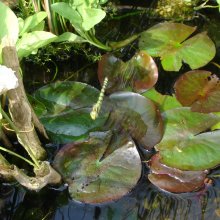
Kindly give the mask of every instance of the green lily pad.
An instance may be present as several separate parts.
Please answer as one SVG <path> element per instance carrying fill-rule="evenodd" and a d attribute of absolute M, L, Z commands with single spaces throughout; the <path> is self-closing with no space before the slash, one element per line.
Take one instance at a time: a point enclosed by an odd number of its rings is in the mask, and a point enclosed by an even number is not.
<path fill-rule="evenodd" d="M 219 112 L 220 110 L 220 82 L 218 77 L 210 72 L 202 70 L 197 70 L 193 71 L 190 71 L 182 75 L 176 82 L 174 86 L 175 90 L 175 93 L 177 98 L 183 106 L 191 106 L 191 110 L 194 111 L 207 113 L 212 112 Z"/>
<path fill-rule="evenodd" d="M 179 71 L 181 67 L 183 62 L 187 63 L 193 69 L 199 68 L 205 65 L 213 59 L 215 55 L 216 51 L 215 46 L 211 39 L 207 36 L 206 32 L 200 33 L 188 39 L 187 39 L 196 29 L 196 27 L 192 27 L 179 23 L 175 23 L 163 22 L 165 23 L 160 23 L 154 26 L 141 34 L 141 37 L 139 43 L 139 48 L 142 50 L 146 50 L 148 54 L 154 57 L 160 57 L 161 59 L 163 68 L 167 71 Z"/>
<path fill-rule="evenodd" d="M 155 185 L 161 189 L 171 192 L 176 193 L 181 193 L 194 191 L 200 189 L 203 185 L 204 187 L 204 181 L 206 177 L 207 173 L 207 171 L 182 171 L 182 170 L 166 166 L 160 162 L 160 154 L 158 153 L 152 157 L 149 163 L 150 165 L 151 172 L 148 176 L 149 180 Z"/>
<path fill-rule="evenodd" d="M 89 132 L 94 131 L 101 130 L 104 124 L 108 117 L 108 109 L 101 111 L 97 120 L 91 120 L 90 114 L 92 107 L 97 101 L 99 95 L 99 91 L 93 87 L 83 83 L 77 82 L 58 82 L 43 87 L 36 91 L 34 95 L 35 100 L 34 104 L 34 108 L 39 115 L 38 115 L 41 121 L 45 127 L 47 131 L 49 136 L 53 142 L 60 143 L 68 143 L 73 141 L 80 140 L 84 139 L 88 137 Z M 42 111 L 38 111 L 41 109 L 43 104 L 45 109 Z"/>
<path fill-rule="evenodd" d="M 161 162 L 168 166 L 176 168 L 183 170 L 203 170 L 207 169 L 212 168 L 220 164 L 220 149 L 219 145 L 220 141 L 220 130 L 209 132 L 205 132 L 209 129 L 214 125 L 220 121 L 220 118 L 216 115 L 210 113 L 206 114 L 195 112 L 190 111 L 190 108 L 184 107 L 169 110 L 163 113 L 163 117 L 166 125 L 164 134 L 163 138 L 160 143 L 156 145 L 156 149 L 160 151 L 161 158 Z"/>
<path fill-rule="evenodd" d="M 152 88 L 144 93 L 142 93 L 143 96 L 147 98 L 148 98 L 156 103 L 161 112 L 171 109 L 181 107 L 181 105 L 178 100 L 177 100 L 175 96 L 167 95 L 163 95 L 155 90 L 156 89 Z"/>
<path fill-rule="evenodd" d="M 116 106 L 116 109 L 119 109 L 119 112 L 116 112 L 118 117 L 115 117 L 116 121 L 115 120 L 116 127 L 118 123 L 127 131 L 128 131 L 133 138 L 140 144 L 147 149 L 154 147 L 161 139 L 163 135 L 163 124 L 161 116 L 159 111 L 155 104 L 150 100 L 139 94 L 131 92 L 119 92 L 111 94 L 110 98 Z M 114 115 L 114 109 L 113 112 Z"/>
<path fill-rule="evenodd" d="M 106 93 L 112 93 L 118 91 L 127 90 L 131 90 L 135 92 L 142 92 L 148 89 L 153 87 L 157 81 L 158 77 L 158 72 L 157 67 L 155 63 L 151 57 L 144 51 L 140 51 L 140 52 L 136 54 L 133 58 L 125 63 L 121 60 L 110 54 L 106 54 L 102 56 L 101 60 L 99 61 L 98 70 L 98 75 L 100 83 L 103 84 L 104 78 L 108 76 L 108 84 L 106 88 Z"/>
<path fill-rule="evenodd" d="M 135 145 L 133 141 L 127 136 L 119 135 L 116 142 L 112 141 L 112 137 L 111 132 L 93 132 L 87 141 L 68 144 L 61 149 L 56 156 L 53 163 L 55 168 L 59 171 L 65 180 L 65 181 L 69 183 L 69 191 L 72 198 L 79 201 L 89 203 L 96 203 L 107 202 L 118 199 L 128 193 L 135 186 L 141 175 L 141 160 Z M 115 143 L 117 143 L 117 149 L 103 159 L 103 155 L 108 147 L 114 147 Z"/>

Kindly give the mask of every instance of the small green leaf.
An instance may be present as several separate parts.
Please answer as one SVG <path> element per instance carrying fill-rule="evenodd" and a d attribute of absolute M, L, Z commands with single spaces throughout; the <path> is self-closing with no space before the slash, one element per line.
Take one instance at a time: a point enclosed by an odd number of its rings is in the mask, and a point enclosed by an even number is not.
<path fill-rule="evenodd" d="M 16 16 L 12 10 L 7 6 L 4 3 L 0 2 L 0 38 L 0 43 L 2 39 L 2 38 L 6 36 L 7 36 L 16 43 L 18 38 L 19 28 L 18 20 Z"/>
<path fill-rule="evenodd" d="M 169 110 L 163 113 L 163 116 L 166 124 L 163 138 L 160 143 L 156 145 L 156 149 L 160 151 L 161 158 L 161 162 L 171 167 L 177 168 L 183 170 L 202 170 L 209 169 L 216 166 L 220 163 L 220 149 L 219 145 L 220 141 L 220 131 L 204 132 L 220 121 L 219 117 L 213 114 L 206 114 L 194 112 L 190 112 L 190 108 L 184 108 L 180 108 Z"/>
<path fill-rule="evenodd" d="M 27 33 L 23 34 L 22 38 L 18 40 L 16 46 L 19 59 L 21 59 L 29 55 L 35 50 L 47 45 L 48 44 L 56 40 L 57 38 L 57 36 L 49 32 L 41 31 L 33 31 L 35 32 Z"/>
<path fill-rule="evenodd" d="M 23 28 L 22 29 L 20 32 L 20 35 L 24 35 L 23 34 L 28 32 L 31 30 L 32 30 L 38 25 L 47 17 L 47 13 L 45 12 L 39 12 L 35 14 L 31 16 L 29 16 L 29 17 L 25 19 Z"/>
<path fill-rule="evenodd" d="M 101 10 L 102 9 L 91 8 L 79 7 L 81 8 L 77 8 L 79 12 L 83 19 L 82 26 L 85 31 L 89 31 L 92 28 L 102 20 L 103 20 L 106 15 L 105 11 Z"/>

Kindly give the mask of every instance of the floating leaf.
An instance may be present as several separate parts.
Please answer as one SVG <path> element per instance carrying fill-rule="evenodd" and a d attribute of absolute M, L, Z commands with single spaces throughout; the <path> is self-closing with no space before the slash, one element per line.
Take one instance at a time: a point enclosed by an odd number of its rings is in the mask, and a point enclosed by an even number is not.
<path fill-rule="evenodd" d="M 72 142 L 78 140 L 83 140 L 87 138 L 90 132 L 94 131 L 101 130 L 108 116 L 108 114 L 101 114 L 100 112 L 100 116 L 95 120 L 92 120 L 90 113 L 92 108 L 82 108 L 84 109 L 69 110 L 61 112 L 63 113 L 48 115 L 49 116 L 40 117 L 40 119 L 44 126 L 49 136 L 54 143 L 58 143 L 63 144 Z"/>
<path fill-rule="evenodd" d="M 35 32 L 28 33 L 24 33 L 21 39 L 19 39 L 16 45 L 18 55 L 19 59 L 20 59 L 29 55 L 34 51 L 52 42 L 56 39 L 57 39 L 57 36 L 49 32 L 41 31 L 33 31 Z"/>
<path fill-rule="evenodd" d="M 126 90 L 131 89 L 132 91 L 141 92 L 146 90 L 154 86 L 157 81 L 158 75 L 157 67 L 155 63 L 151 57 L 144 51 L 140 51 L 140 52 L 136 54 L 133 58 L 125 63 L 119 59 L 110 54 L 106 54 L 102 56 L 102 58 L 99 62 L 98 70 L 98 74 L 99 80 L 102 85 L 105 77 L 108 77 L 109 81 L 106 90 L 107 93 L 111 93 L 117 91 Z"/>
<path fill-rule="evenodd" d="M 167 191 L 177 193 L 181 193 L 194 191 L 199 189 L 204 185 L 204 181 L 206 177 L 207 173 L 206 171 L 183 171 L 175 168 L 169 167 L 165 165 L 160 162 L 160 156 L 158 152 L 157 154 L 152 157 L 149 164 L 150 164 L 151 173 L 148 176 L 149 180 L 155 185 L 160 188 Z"/>
<path fill-rule="evenodd" d="M 154 26 L 141 34 L 141 37 L 139 43 L 139 49 L 146 50 L 149 55 L 161 58 L 163 68 L 168 71 L 178 71 L 181 67 L 183 62 L 187 63 L 193 69 L 201 67 L 205 65 L 214 58 L 216 51 L 215 46 L 211 39 L 207 36 L 206 32 L 201 33 L 196 35 L 189 39 L 187 39 L 196 29 L 196 27 L 192 27 L 179 23 L 175 23 L 163 22 L 165 23 L 160 23 Z"/>
<path fill-rule="evenodd" d="M 149 149 L 153 147 L 161 140 L 163 133 L 163 125 L 159 110 L 157 108 L 153 102 L 139 94 L 131 92 L 120 92 L 114 93 L 109 98 L 116 104 L 116 109 L 121 109 L 121 111 L 116 112 L 118 117 L 115 118 L 116 120 L 115 124 L 119 124 L 119 126 L 122 126 L 125 130 L 129 132 L 131 136 L 135 139 L 145 148 Z"/>
<path fill-rule="evenodd" d="M 97 120 L 93 121 L 90 116 L 90 114 L 93 104 L 96 103 L 97 99 L 99 95 L 99 91 L 93 87 L 83 83 L 75 82 L 58 82 L 45 86 L 41 88 L 35 92 L 35 98 L 46 107 L 47 111 L 46 113 L 39 115 L 41 120 L 45 127 L 52 141 L 58 143 L 67 143 L 72 141 L 85 139 L 88 136 L 89 132 L 99 130 L 102 128 L 108 116 L 108 110 L 106 111 L 100 112 L 100 115 Z M 34 109 L 39 109 L 40 107 L 37 102 Z"/>
<path fill-rule="evenodd" d="M 17 39 L 18 39 L 18 35 L 19 29 L 18 20 L 16 16 L 12 10 L 7 6 L 4 3 L 0 2 L 0 38 L 0 43 L 3 38 L 3 37 L 7 36 L 16 43 Z"/>
<path fill-rule="evenodd" d="M 70 144 L 63 147 L 56 156 L 53 163 L 55 167 L 69 184 L 69 191 L 73 199 L 88 203 L 98 203 L 116 200 L 128 193 L 135 186 L 141 175 L 141 160 L 135 145 L 133 141 L 127 136 L 118 136 L 117 149 L 103 159 L 103 156 L 107 148 L 115 144 L 111 142 L 112 137 L 109 132 L 94 132 L 87 141 Z"/>
<path fill-rule="evenodd" d="M 183 106 L 191 106 L 191 110 L 194 111 L 207 113 L 210 112 L 219 112 L 220 110 L 220 82 L 218 77 L 210 72 L 202 70 L 196 70 L 194 71 L 190 71 L 182 75 L 176 82 L 174 86 L 177 99 L 178 99 Z"/>
<path fill-rule="evenodd" d="M 148 98 L 153 101 L 157 104 L 161 112 L 171 109 L 181 107 L 181 105 L 178 101 L 174 96 L 167 95 L 163 95 L 155 90 L 154 88 L 151 89 L 142 94 L 143 96 Z"/>
<path fill-rule="evenodd" d="M 219 117 L 213 114 L 206 114 L 194 112 L 190 111 L 190 108 L 185 107 L 183 108 L 178 108 L 166 111 L 163 114 L 164 119 L 166 124 L 163 138 L 160 143 L 156 145 L 156 149 L 160 151 L 161 158 L 161 162 L 171 167 L 177 168 L 183 170 L 203 170 L 211 168 L 217 166 L 220 162 L 220 149 L 219 145 L 220 141 L 220 131 L 204 132 L 220 121 Z"/>

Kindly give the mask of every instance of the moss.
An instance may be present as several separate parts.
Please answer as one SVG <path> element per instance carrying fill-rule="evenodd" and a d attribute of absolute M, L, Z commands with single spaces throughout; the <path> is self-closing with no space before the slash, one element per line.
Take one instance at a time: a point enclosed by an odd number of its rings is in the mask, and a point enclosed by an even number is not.
<path fill-rule="evenodd" d="M 194 7 L 201 1 L 199 0 L 158 0 L 156 7 L 156 13 L 161 17 L 167 19 L 181 20 L 190 19 L 193 17 L 194 13 Z"/>

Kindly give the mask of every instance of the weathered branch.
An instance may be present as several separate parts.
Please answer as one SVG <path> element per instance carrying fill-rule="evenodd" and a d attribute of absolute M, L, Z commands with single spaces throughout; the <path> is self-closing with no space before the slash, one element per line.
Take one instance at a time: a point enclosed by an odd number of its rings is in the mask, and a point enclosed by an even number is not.
<path fill-rule="evenodd" d="M 46 155 L 46 151 L 42 147 L 38 137 L 35 131 L 33 122 L 32 121 L 33 116 L 33 112 L 30 107 L 24 88 L 22 78 L 19 72 L 20 67 L 15 46 L 8 45 L 4 46 L 2 52 L 2 56 L 4 65 L 14 70 L 16 75 L 18 79 L 19 85 L 16 89 L 8 90 L 7 94 L 9 102 L 9 111 L 12 119 L 19 132 L 17 134 L 18 141 L 19 141 L 29 154 L 29 155 L 33 155 L 36 159 L 43 159 Z"/>

